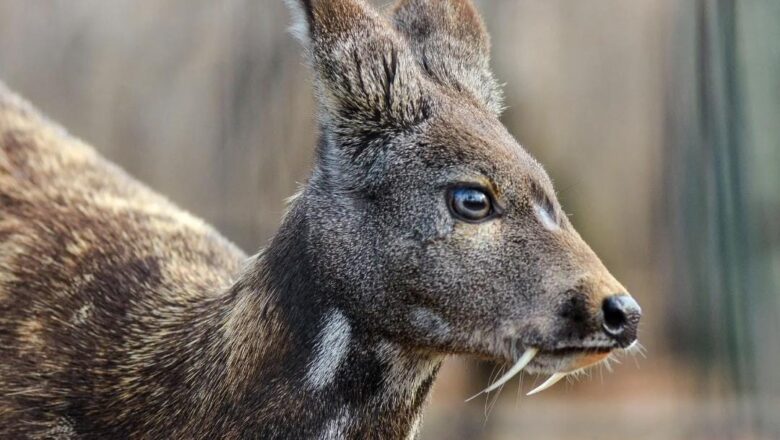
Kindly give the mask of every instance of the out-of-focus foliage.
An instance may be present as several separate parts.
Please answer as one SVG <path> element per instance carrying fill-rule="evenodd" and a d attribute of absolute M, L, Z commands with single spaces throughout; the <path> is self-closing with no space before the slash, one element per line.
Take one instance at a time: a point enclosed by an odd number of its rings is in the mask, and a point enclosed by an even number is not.
<path fill-rule="evenodd" d="M 667 103 L 669 115 L 666 176 L 667 208 L 676 291 L 680 292 L 680 301 L 666 305 L 670 316 L 674 316 L 667 336 L 675 340 L 677 349 L 690 354 L 704 374 L 713 376 L 708 385 L 710 392 L 729 395 L 737 400 L 727 413 L 733 422 L 723 434 L 735 439 L 745 432 L 763 433 L 774 438 L 780 437 L 777 415 L 780 392 L 780 369 L 775 366 L 780 358 L 780 219 L 780 45 L 780 3 L 767 1 L 748 2 L 704 1 L 680 6 L 677 27 L 679 43 L 672 49 L 672 83 Z"/>
<path fill-rule="evenodd" d="M 491 366 L 457 359 L 448 362 L 438 382 L 425 420 L 424 439 L 553 439 L 780 439 L 780 152 L 780 5 L 777 1 L 675 0 L 485 0 L 478 2 L 493 38 L 493 66 L 506 87 L 508 109 L 502 119 L 522 144 L 548 168 L 575 226 L 644 307 L 641 337 L 648 357 L 627 358 L 611 372 L 595 370 L 591 378 L 526 399 L 513 381 L 496 401 L 462 403 L 465 398 L 485 385 Z M 0 77 L 64 126 L 180 205 L 209 220 L 250 253 L 261 247 L 274 231 L 284 208 L 283 202 L 307 176 L 316 131 L 310 79 L 296 42 L 286 32 L 289 21 L 282 0 L 111 0 L 0 0 Z M 526 377 L 521 388 L 527 391 L 536 378 Z"/>

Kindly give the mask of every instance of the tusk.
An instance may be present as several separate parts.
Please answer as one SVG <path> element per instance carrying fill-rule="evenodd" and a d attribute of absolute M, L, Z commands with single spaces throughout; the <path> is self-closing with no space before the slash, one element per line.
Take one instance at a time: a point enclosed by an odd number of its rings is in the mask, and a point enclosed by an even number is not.
<path fill-rule="evenodd" d="M 526 394 L 529 396 L 538 393 L 547 389 L 551 387 L 559 381 L 568 375 L 568 373 L 555 373 L 549 377 L 546 381 L 531 391 Z"/>
<path fill-rule="evenodd" d="M 484 393 L 488 393 L 496 389 L 508 381 L 518 373 L 526 366 L 527 366 L 538 352 L 538 349 L 534 348 L 528 348 L 513 366 L 501 377 L 488 387 L 482 391 L 467 399 L 466 402 L 467 402 Z"/>

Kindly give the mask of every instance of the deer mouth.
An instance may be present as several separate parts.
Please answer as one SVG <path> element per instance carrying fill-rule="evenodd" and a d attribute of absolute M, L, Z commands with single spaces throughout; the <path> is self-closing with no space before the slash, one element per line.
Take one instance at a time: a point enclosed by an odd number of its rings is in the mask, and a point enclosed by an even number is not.
<path fill-rule="evenodd" d="M 539 350 L 537 356 L 558 357 L 563 357 L 583 355 L 588 355 L 608 353 L 619 347 L 616 346 L 586 347 L 580 347 L 573 346 L 569 347 L 565 347 L 552 349 L 545 349 Z"/>
<path fill-rule="evenodd" d="M 526 395 L 533 395 L 551 387 L 562 379 L 569 375 L 578 373 L 605 360 L 616 350 L 630 350 L 639 344 L 636 340 L 628 347 L 623 349 L 616 344 L 600 345 L 560 345 L 553 348 L 538 348 L 532 347 L 526 348 L 520 357 L 516 359 L 508 371 L 485 389 L 468 399 L 468 401 L 484 393 L 488 393 L 500 387 L 523 370 L 533 373 L 544 374 L 550 374 L 549 378 Z"/>

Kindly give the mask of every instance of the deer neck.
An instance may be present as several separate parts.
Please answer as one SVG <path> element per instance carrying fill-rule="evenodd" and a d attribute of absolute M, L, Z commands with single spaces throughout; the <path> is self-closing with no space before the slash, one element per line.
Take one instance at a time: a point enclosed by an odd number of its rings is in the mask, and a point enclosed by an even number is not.
<path fill-rule="evenodd" d="M 413 438 L 416 431 L 422 409 L 441 362 L 441 357 L 407 349 L 375 335 L 361 327 L 329 299 L 333 297 L 315 277 L 313 256 L 306 252 L 306 221 L 304 216 L 291 214 L 270 245 L 231 289 L 232 304 L 224 324 L 227 357 L 225 389 L 232 390 L 237 407 L 243 408 L 244 420 L 251 420 L 245 433 L 265 438 Z"/>

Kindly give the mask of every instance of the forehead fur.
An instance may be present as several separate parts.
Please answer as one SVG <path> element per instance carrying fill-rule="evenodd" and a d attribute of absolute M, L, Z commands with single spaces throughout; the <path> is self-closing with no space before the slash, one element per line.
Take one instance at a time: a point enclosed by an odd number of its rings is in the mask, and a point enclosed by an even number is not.
<path fill-rule="evenodd" d="M 450 101 L 445 98 L 435 109 L 433 116 L 412 133 L 397 140 L 401 155 L 419 157 L 419 165 L 430 170 L 447 170 L 451 183 L 462 182 L 487 183 L 499 192 L 510 192 L 527 191 L 530 182 L 553 195 L 552 183 L 541 164 L 522 148 L 496 117 L 485 111 L 458 101 Z M 395 166 L 393 173 L 419 172 L 412 169 L 402 170 Z"/>

